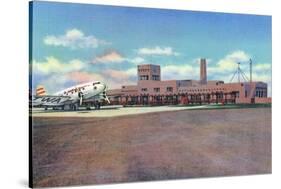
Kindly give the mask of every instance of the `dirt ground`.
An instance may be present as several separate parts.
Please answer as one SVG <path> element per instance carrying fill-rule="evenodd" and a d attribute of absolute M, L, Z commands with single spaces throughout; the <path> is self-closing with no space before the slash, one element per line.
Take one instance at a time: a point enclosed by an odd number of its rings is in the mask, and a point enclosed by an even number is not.
<path fill-rule="evenodd" d="M 271 108 L 252 108 L 250 109 L 201 110 L 187 110 L 171 112 L 163 112 L 107 118 L 71 118 L 33 117 L 33 163 L 34 187 L 98 184 L 109 183 L 155 180 L 223 176 L 271 173 Z"/>

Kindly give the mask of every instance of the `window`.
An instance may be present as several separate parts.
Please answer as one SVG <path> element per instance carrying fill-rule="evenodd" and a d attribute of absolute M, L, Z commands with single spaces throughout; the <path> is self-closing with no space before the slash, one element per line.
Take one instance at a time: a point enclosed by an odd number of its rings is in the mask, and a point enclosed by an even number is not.
<path fill-rule="evenodd" d="M 146 92 L 147 90 L 147 88 L 142 88 L 141 90 L 142 92 Z"/>
<path fill-rule="evenodd" d="M 93 85 L 98 84 L 100 84 L 100 82 L 94 82 Z"/>
<path fill-rule="evenodd" d="M 141 75 L 139 78 L 139 80 L 149 80 L 149 76 L 147 75 Z"/>
<path fill-rule="evenodd" d="M 160 79 L 159 75 L 152 75 L 152 80 L 156 80 L 159 81 Z"/>
<path fill-rule="evenodd" d="M 166 91 L 167 89 L 167 92 L 173 92 L 173 87 L 167 87 Z"/>
<path fill-rule="evenodd" d="M 154 92 L 158 92 L 156 93 L 160 92 L 160 88 L 154 88 Z"/>

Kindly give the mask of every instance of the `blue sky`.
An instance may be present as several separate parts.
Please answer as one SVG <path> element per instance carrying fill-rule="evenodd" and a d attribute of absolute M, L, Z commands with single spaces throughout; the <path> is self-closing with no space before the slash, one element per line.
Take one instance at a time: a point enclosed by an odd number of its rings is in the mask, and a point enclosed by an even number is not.
<path fill-rule="evenodd" d="M 110 88 L 117 88 L 125 84 L 136 84 L 136 65 L 149 63 L 162 65 L 162 79 L 198 79 L 199 71 L 198 58 L 205 57 L 208 61 L 208 79 L 219 79 L 228 82 L 235 70 L 236 62 L 240 61 L 244 71 L 248 73 L 248 59 L 253 58 L 254 68 L 253 78 L 269 83 L 271 91 L 271 16 L 265 16 L 217 13 L 173 10 L 139 8 L 80 4 L 41 2 L 34 2 L 33 7 L 33 55 L 32 59 L 33 67 L 33 86 L 40 84 L 46 86 L 48 92 L 54 92 L 64 87 L 89 80 L 103 80 L 109 84 Z"/>

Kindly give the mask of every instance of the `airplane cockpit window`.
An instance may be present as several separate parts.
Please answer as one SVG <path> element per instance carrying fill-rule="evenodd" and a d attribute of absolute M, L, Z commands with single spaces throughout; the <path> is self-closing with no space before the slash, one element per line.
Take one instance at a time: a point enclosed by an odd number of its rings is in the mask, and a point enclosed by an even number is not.
<path fill-rule="evenodd" d="M 93 85 L 98 84 L 100 84 L 100 82 L 94 82 Z"/>

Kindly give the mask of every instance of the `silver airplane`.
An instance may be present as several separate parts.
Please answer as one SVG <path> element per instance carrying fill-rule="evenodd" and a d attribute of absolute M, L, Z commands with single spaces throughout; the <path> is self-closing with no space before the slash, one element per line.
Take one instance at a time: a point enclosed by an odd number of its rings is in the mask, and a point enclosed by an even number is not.
<path fill-rule="evenodd" d="M 43 86 L 38 86 L 36 90 L 36 95 L 31 97 L 31 107 L 44 107 L 46 111 L 49 108 L 67 110 L 67 109 L 72 110 L 78 110 L 80 106 L 84 106 L 90 109 L 93 105 L 96 109 L 100 109 L 101 103 L 110 103 L 106 93 L 107 86 L 103 83 L 99 81 L 94 81 L 86 83 L 80 84 L 63 90 L 58 92 L 53 95 L 47 95 L 45 90 Z"/>

